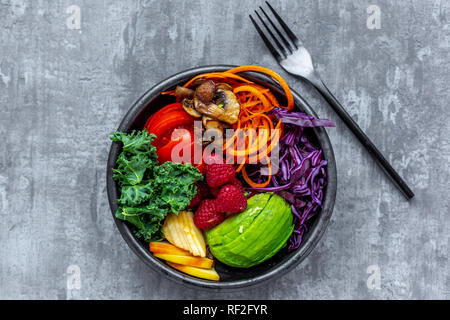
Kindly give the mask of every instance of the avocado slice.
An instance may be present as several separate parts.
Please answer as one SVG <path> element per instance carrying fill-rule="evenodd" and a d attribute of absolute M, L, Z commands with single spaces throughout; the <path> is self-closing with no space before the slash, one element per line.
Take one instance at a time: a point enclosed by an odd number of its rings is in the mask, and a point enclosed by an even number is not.
<path fill-rule="evenodd" d="M 272 195 L 272 193 L 265 193 L 249 198 L 246 211 L 240 214 L 225 220 L 224 222 L 214 228 L 207 231 L 206 234 L 207 242 L 212 253 L 219 261 L 227 261 L 228 265 L 237 267 L 251 263 L 250 262 L 247 257 L 239 252 L 231 252 L 219 249 L 221 246 L 231 242 L 239 236 L 243 229 L 247 229 L 249 225 L 251 225 L 268 203 L 268 201 Z"/>
<path fill-rule="evenodd" d="M 263 193 L 250 198 L 247 210 L 236 216 L 227 220 L 218 226 L 208 231 L 206 235 L 211 252 L 217 259 L 225 264 L 236 267 L 247 268 L 260 263 L 270 258 L 283 247 L 293 230 L 293 218 L 290 206 L 280 197 L 271 193 Z"/>
<path fill-rule="evenodd" d="M 248 227 L 265 207 L 267 205 L 268 201 L 272 195 L 271 193 L 263 193 L 250 198 L 247 203 L 247 209 L 242 213 L 227 219 L 219 225 L 207 231 L 208 244 L 211 246 L 220 246 L 231 241 L 240 235 L 240 230 Z"/>
<path fill-rule="evenodd" d="M 228 251 L 235 254 L 245 252 L 247 257 L 256 264 L 258 255 L 267 255 L 269 250 L 278 244 L 280 235 L 284 235 L 283 228 L 286 228 L 285 224 L 292 216 L 290 209 L 281 197 L 276 196 L 271 197 L 267 205 L 249 227 L 237 238 L 221 248 L 222 251 Z"/>

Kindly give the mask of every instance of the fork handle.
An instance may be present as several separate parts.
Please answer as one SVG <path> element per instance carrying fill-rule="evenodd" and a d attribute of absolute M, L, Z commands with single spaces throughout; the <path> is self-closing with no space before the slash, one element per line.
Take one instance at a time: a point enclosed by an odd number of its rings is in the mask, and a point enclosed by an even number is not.
<path fill-rule="evenodd" d="M 377 163 L 384 171 L 406 198 L 408 200 L 414 197 L 414 193 L 408 186 L 406 183 L 390 164 L 382 154 L 347 112 L 326 86 L 321 79 L 316 79 L 316 81 L 311 81 L 314 86 L 347 126 L 354 134 L 367 150 Z"/>

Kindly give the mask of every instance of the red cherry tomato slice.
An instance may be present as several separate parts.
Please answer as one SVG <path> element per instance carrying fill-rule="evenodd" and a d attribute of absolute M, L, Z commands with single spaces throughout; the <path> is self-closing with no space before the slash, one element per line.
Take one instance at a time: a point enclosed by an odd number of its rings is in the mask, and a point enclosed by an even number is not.
<path fill-rule="evenodd" d="M 173 130 L 171 138 L 168 143 L 163 145 L 157 149 L 158 160 L 160 164 L 161 164 L 167 161 L 180 162 L 174 157 L 183 157 L 182 153 L 172 155 L 173 150 L 176 146 L 178 150 L 192 149 L 193 137 L 193 133 L 185 130 L 178 130 L 183 133 L 177 136 L 172 135 L 177 132 L 176 129 Z M 188 162 L 191 163 L 192 161 L 192 154 Z"/>
<path fill-rule="evenodd" d="M 194 135 L 193 128 L 195 119 L 187 113 L 184 110 L 181 103 L 173 103 L 164 107 L 151 116 L 147 121 L 145 127 L 149 133 L 155 134 L 156 137 L 152 144 L 157 148 L 158 161 L 161 164 L 167 161 L 172 161 L 177 162 L 177 159 L 172 159 L 172 152 L 175 147 L 180 150 L 184 150 L 189 147 L 191 151 L 190 162 L 192 164 L 203 174 L 205 173 L 205 168 L 202 157 L 200 164 L 194 164 Z M 174 131 L 177 129 L 186 129 L 184 130 Z M 182 158 L 182 153 L 177 155 Z"/>
<path fill-rule="evenodd" d="M 181 103 L 174 103 L 167 105 L 159 110 L 149 117 L 144 127 L 146 128 L 151 127 L 156 123 L 160 121 L 164 116 L 172 112 L 177 111 L 184 111 L 184 110 Z"/>

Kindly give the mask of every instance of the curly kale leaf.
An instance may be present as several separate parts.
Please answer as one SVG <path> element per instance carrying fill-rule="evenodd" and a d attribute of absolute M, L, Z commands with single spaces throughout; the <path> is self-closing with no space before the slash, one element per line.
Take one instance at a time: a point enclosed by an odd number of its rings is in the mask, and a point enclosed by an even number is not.
<path fill-rule="evenodd" d="M 160 187 L 161 193 L 161 198 L 168 206 L 170 211 L 176 214 L 181 210 L 185 209 L 197 192 L 197 187 L 193 184 L 196 182 L 203 179 L 202 174 L 196 168 L 189 164 L 181 164 L 170 162 L 166 162 L 163 164 L 154 168 L 154 182 Z"/>
<path fill-rule="evenodd" d="M 152 170 L 146 170 L 153 168 L 157 163 L 156 148 L 151 144 L 156 135 L 149 134 L 147 130 L 137 132 L 135 131 L 129 134 L 121 132 L 116 132 L 111 135 L 111 140 L 118 142 L 122 142 L 123 147 L 122 151 L 117 160 L 117 168 L 113 169 L 114 175 L 114 179 L 118 182 L 120 186 L 133 185 L 138 185 L 144 180 L 144 174 L 149 172 Z"/>
<path fill-rule="evenodd" d="M 154 192 L 154 185 L 153 181 L 144 182 L 144 180 L 141 184 L 133 185 L 124 185 L 121 189 L 121 196 L 118 200 L 119 205 L 128 206 L 138 205 L 143 203 L 147 201 L 153 196 Z"/>
<path fill-rule="evenodd" d="M 156 136 L 153 134 L 149 134 L 147 130 L 143 130 L 141 131 L 133 131 L 129 134 L 122 132 L 114 132 L 110 138 L 112 141 L 121 142 L 123 143 L 123 151 L 134 154 L 143 153 L 154 153 L 155 155 L 154 160 L 156 160 L 156 148 L 151 145 L 152 142 Z"/>
<path fill-rule="evenodd" d="M 170 212 L 177 213 L 188 205 L 197 192 L 195 182 L 203 178 L 200 172 L 190 164 L 178 164 L 170 162 L 157 166 L 156 148 L 150 144 L 155 137 L 145 130 L 128 134 L 117 132 L 111 136 L 111 140 L 123 143 L 123 149 L 116 162 L 117 167 L 113 170 L 115 179 L 120 187 L 121 195 L 118 201 L 119 207 L 115 217 L 129 222 L 135 226 L 134 234 L 138 237 L 142 237 L 146 241 L 155 241 L 163 239 L 162 226 L 165 216 Z"/>
<path fill-rule="evenodd" d="M 137 228 L 134 233 L 138 238 L 143 237 L 146 242 L 163 240 L 162 229 L 163 221 L 168 212 L 167 207 L 161 199 L 157 198 L 152 198 L 147 204 L 140 206 L 122 206 L 116 213 L 116 217 L 129 222 L 136 226 Z"/>
<path fill-rule="evenodd" d="M 130 156 L 123 152 L 119 156 L 117 160 L 117 169 L 113 169 L 114 174 L 114 178 L 121 186 L 128 185 L 136 185 L 141 183 L 144 178 L 144 175 L 147 169 L 153 168 L 153 161 L 144 153 L 142 153 Z"/>
<path fill-rule="evenodd" d="M 166 209 L 157 208 L 157 210 L 151 210 L 151 208 L 146 206 L 141 207 L 121 207 L 116 213 L 116 217 L 123 220 L 127 221 L 131 223 L 138 228 L 134 229 L 134 233 L 138 238 L 143 237 L 145 241 L 157 241 L 163 239 L 162 230 L 162 226 L 164 218 L 166 215 Z"/>

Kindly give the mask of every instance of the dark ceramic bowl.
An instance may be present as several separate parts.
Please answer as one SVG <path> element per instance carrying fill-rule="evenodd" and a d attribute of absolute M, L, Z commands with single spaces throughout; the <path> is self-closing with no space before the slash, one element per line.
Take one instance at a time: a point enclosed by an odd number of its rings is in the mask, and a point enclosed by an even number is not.
<path fill-rule="evenodd" d="M 324 157 L 328 160 L 327 171 L 328 182 L 324 194 L 324 201 L 323 208 L 312 220 L 309 232 L 304 236 L 302 246 L 293 252 L 287 252 L 286 248 L 277 253 L 274 257 L 257 266 L 247 269 L 233 268 L 216 261 L 215 267 L 221 278 L 220 282 L 213 282 L 193 277 L 178 271 L 152 256 L 148 249 L 148 243 L 140 240 L 134 236 L 128 223 L 114 217 L 118 207 L 116 199 L 119 198 L 119 190 L 113 178 L 112 169 L 121 150 L 121 146 L 117 142 L 112 143 L 107 164 L 107 190 L 110 207 L 118 229 L 129 246 L 147 265 L 156 271 L 167 276 L 171 279 L 183 284 L 187 284 L 205 288 L 220 289 L 227 289 L 240 288 L 257 285 L 269 279 L 280 276 L 291 270 L 307 257 L 321 238 L 330 220 L 334 205 L 337 185 L 335 160 L 333 150 L 328 136 L 324 128 L 313 128 L 311 132 L 312 138 L 316 144 L 321 146 L 324 152 Z M 117 130 L 127 132 L 134 130 L 142 130 L 148 117 L 160 108 L 173 101 L 173 97 L 160 94 L 161 92 L 174 89 L 176 85 L 180 85 L 197 75 L 203 73 L 228 70 L 234 66 L 213 65 L 187 70 L 172 76 L 156 85 L 145 93 L 131 108 L 125 116 Z M 269 77 L 259 74 L 249 72 L 244 74 L 246 78 L 270 88 L 278 97 L 281 104 L 285 99 L 283 92 Z M 296 109 L 317 117 L 314 111 L 298 93 L 292 91 L 295 101 Z"/>

